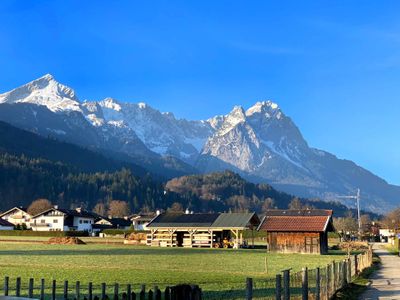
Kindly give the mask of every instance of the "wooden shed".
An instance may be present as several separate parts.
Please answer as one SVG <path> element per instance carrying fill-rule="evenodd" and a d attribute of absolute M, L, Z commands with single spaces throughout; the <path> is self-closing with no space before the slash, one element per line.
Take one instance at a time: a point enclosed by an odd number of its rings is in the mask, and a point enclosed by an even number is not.
<path fill-rule="evenodd" d="M 265 216 L 262 220 L 258 230 L 267 230 L 268 251 L 274 252 L 287 253 L 327 254 L 328 250 L 328 232 L 334 230 L 332 220 L 333 210 L 316 210 L 309 209 L 305 210 L 268 210 Z"/>
<path fill-rule="evenodd" d="M 150 222 L 147 226 L 151 233 L 148 235 L 147 244 L 152 246 L 171 247 L 223 247 L 227 242 L 231 243 L 236 247 L 243 245 L 243 231 L 248 229 L 255 230 L 261 221 L 255 213 L 197 213 L 193 214 L 175 213 L 165 213 L 159 215 Z"/>

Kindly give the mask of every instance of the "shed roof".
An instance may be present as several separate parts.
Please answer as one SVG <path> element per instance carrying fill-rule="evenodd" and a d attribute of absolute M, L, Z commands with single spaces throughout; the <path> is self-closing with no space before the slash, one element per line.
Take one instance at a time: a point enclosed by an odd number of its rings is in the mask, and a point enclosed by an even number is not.
<path fill-rule="evenodd" d="M 287 211 L 269 210 L 261 223 L 259 229 L 266 230 L 272 232 L 318 232 L 333 231 L 332 218 L 332 210 L 285 210 Z"/>
<path fill-rule="evenodd" d="M 260 222 L 259 218 L 258 217 L 255 213 L 221 213 L 215 221 L 213 222 L 212 227 L 217 228 L 242 228 L 246 227 L 250 224 L 254 226 L 258 226 Z"/>
<path fill-rule="evenodd" d="M 165 228 L 166 227 L 205 227 L 207 228 L 211 226 L 214 221 L 218 218 L 219 214 L 214 213 L 210 214 L 201 214 L 199 213 L 195 214 L 173 213 L 165 213 L 159 215 L 150 222 L 147 226 L 148 228 L 159 227 Z"/>
<path fill-rule="evenodd" d="M 147 226 L 149 228 L 189 228 L 245 228 L 250 224 L 256 227 L 261 222 L 255 213 L 205 213 L 207 214 L 199 213 L 194 214 L 174 213 L 164 213 L 153 219 Z"/>

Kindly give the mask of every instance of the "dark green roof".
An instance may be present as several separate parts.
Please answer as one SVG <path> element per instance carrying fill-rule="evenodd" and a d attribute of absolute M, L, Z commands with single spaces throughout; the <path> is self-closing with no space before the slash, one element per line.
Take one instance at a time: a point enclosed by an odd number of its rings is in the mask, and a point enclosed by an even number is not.
<path fill-rule="evenodd" d="M 255 213 L 223 213 L 219 215 L 219 216 L 214 222 L 211 227 L 218 228 L 242 228 L 246 227 L 250 224 L 256 226 L 261 222 Z"/>
<path fill-rule="evenodd" d="M 256 226 L 261 222 L 255 213 L 213 213 L 201 214 L 165 213 L 158 216 L 147 225 L 148 228 L 211 228 L 246 228 L 249 224 Z"/>

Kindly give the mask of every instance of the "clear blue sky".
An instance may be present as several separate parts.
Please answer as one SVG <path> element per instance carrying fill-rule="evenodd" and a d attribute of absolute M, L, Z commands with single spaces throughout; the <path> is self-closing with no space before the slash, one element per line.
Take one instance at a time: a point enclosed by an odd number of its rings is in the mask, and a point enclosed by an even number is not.
<path fill-rule="evenodd" d="M 342 158 L 351 159 L 393 183 L 400 184 L 400 2 L 394 1 L 343 1 L 270 1 L 89 1 L 15 1 L 1 0 L 0 8 L 0 92 L 4 92 L 47 73 L 52 73 L 57 80 L 74 88 L 81 99 L 101 99 L 109 95 L 123 101 L 144 101 L 163 111 L 172 111 L 179 117 L 199 119 L 229 112 L 233 105 L 251 106 L 255 101 L 270 99 L 276 101 L 296 123 L 311 146 L 327 150 Z"/>

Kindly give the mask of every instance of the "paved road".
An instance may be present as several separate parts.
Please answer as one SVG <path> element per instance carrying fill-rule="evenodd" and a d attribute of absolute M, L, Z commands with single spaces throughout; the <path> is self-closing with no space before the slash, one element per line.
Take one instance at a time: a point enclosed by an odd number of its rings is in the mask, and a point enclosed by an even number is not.
<path fill-rule="evenodd" d="M 373 247 L 375 253 L 380 256 L 382 264 L 381 268 L 371 276 L 372 283 L 365 293 L 361 295 L 360 299 L 365 300 L 369 299 L 373 300 L 378 299 L 386 300 L 393 299 L 400 299 L 400 257 L 392 255 L 388 251 L 384 249 L 382 245 L 376 244 Z"/>

